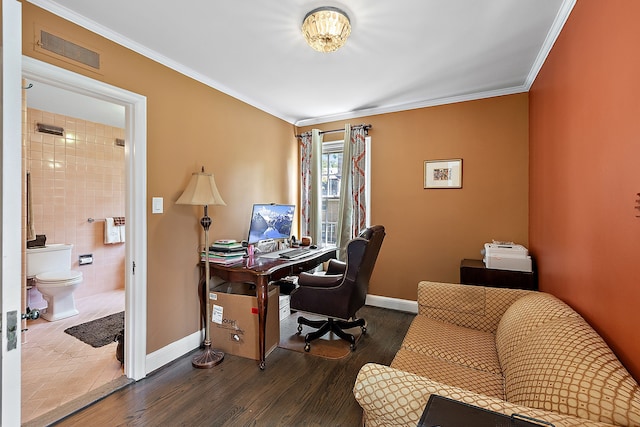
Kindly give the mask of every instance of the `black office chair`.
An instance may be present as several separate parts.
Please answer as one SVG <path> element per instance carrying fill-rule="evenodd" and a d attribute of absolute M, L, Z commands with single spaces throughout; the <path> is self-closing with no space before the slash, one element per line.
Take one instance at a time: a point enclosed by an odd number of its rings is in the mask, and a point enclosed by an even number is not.
<path fill-rule="evenodd" d="M 305 351 L 309 351 L 311 341 L 320 337 L 331 331 L 341 338 L 350 342 L 351 351 L 356 349 L 356 338 L 343 330 L 359 326 L 362 330 L 362 334 L 366 333 L 366 323 L 364 319 L 355 319 L 356 313 L 365 303 L 369 281 L 386 231 L 383 226 L 377 225 L 366 229 L 358 237 L 351 240 L 346 247 L 347 254 L 346 262 L 334 260 L 330 261 L 325 275 L 316 275 L 305 273 L 300 274 L 298 282 L 299 287 L 292 291 L 290 302 L 291 309 L 327 316 L 328 320 L 309 320 L 302 316 L 298 316 L 298 333 L 302 333 L 302 324 L 318 329 L 305 335 Z"/>

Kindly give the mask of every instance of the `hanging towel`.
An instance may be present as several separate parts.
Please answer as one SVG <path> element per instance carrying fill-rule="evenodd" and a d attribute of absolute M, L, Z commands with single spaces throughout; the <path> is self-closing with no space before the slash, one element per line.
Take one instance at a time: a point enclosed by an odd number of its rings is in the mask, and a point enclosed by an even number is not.
<path fill-rule="evenodd" d="M 125 217 L 113 217 L 114 223 L 114 224 L 119 231 L 120 241 L 121 242 L 125 242 Z"/>
<path fill-rule="evenodd" d="M 33 205 L 32 198 L 31 177 L 30 172 L 27 172 L 26 184 L 27 202 L 27 208 L 26 206 L 27 214 L 27 241 L 32 241 L 36 239 L 36 233 L 33 220 Z"/>
<path fill-rule="evenodd" d="M 120 226 L 115 226 L 114 222 L 114 218 L 105 218 L 104 239 L 104 244 L 113 244 L 121 242 L 120 233 Z"/>

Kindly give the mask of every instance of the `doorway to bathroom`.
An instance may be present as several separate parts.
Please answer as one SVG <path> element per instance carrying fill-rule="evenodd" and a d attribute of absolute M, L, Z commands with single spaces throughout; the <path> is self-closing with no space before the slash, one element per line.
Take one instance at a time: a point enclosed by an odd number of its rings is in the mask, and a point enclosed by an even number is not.
<path fill-rule="evenodd" d="M 112 210 L 116 210 L 118 202 L 126 220 L 124 242 L 120 245 L 109 245 L 108 250 L 102 250 L 102 236 L 105 218 L 109 215 L 105 210 L 91 214 L 90 209 L 99 203 L 77 200 L 78 205 L 65 207 L 75 213 L 72 220 L 61 219 L 63 232 L 58 233 L 58 225 L 54 229 L 54 236 L 47 236 L 47 241 L 53 243 L 60 239 L 69 240 L 75 228 L 75 240 L 84 238 L 95 243 L 99 238 L 101 244 L 92 248 L 91 253 L 98 257 L 111 258 L 114 264 L 107 274 L 87 274 L 93 281 L 94 289 L 100 291 L 95 295 L 87 291 L 78 295 L 79 323 L 88 316 L 99 317 L 107 312 L 120 309 L 125 311 L 125 340 L 124 379 L 137 380 L 145 377 L 146 336 L 146 99 L 141 96 L 88 78 L 31 58 L 23 57 L 23 76 L 30 84 L 48 86 L 55 90 L 62 90 L 76 96 L 89 97 L 97 103 L 103 102 L 120 108 L 123 126 L 100 126 L 92 138 L 101 140 L 104 146 L 108 136 L 113 144 L 108 150 L 94 148 L 88 155 L 94 159 L 81 167 L 79 163 L 79 154 L 71 149 L 65 155 L 66 166 L 73 165 L 71 169 L 82 167 L 91 169 L 93 185 L 87 181 L 80 184 L 94 186 L 88 193 L 104 202 L 105 193 L 104 186 L 123 188 L 120 201 L 112 201 Z M 122 369 L 117 361 L 115 370 L 112 363 L 100 372 L 92 371 L 91 376 L 95 381 L 107 383 L 115 377 L 122 376 Z M 50 155 L 41 150 L 42 162 L 53 168 L 53 197 L 58 190 L 55 186 L 56 168 L 63 166 L 55 164 L 55 143 L 53 161 L 43 158 Z M 97 162 L 106 159 L 116 163 L 121 159 L 121 172 L 111 170 L 116 169 Z M 55 119 L 67 121 L 73 126 L 74 116 L 60 113 L 53 116 L 55 126 Z M 115 361 L 115 355 L 93 354 L 89 358 L 105 358 L 107 363 Z M 78 266 L 80 253 L 74 252 L 74 268 L 86 273 L 90 270 Z M 87 128 L 94 128 L 93 120 L 84 122 L 84 133 L 87 140 Z M 68 358 L 60 347 L 52 353 L 62 359 Z M 56 333 L 64 334 L 63 320 L 58 322 L 61 326 L 45 325 L 59 329 Z M 113 279 L 123 282 L 120 290 L 112 288 Z M 41 110 L 35 109 L 29 112 L 37 116 Z M 46 369 L 41 369 L 42 379 L 46 378 Z M 72 133 L 80 134 L 79 125 Z M 23 407 L 31 402 L 22 400 Z M 91 301 L 96 295 L 101 301 Z M 54 385 L 50 385 L 51 391 L 58 388 Z M 23 351 L 23 359 L 30 356 Z M 26 89 L 27 105 L 29 95 Z M 21 387 L 29 387 L 24 382 Z"/>
<path fill-rule="evenodd" d="M 22 350 L 22 422 L 29 423 L 52 411 L 64 413 L 68 403 L 122 380 L 123 370 L 115 355 L 115 331 L 110 332 L 111 340 L 94 347 L 64 333 L 68 328 L 124 311 L 125 276 L 124 271 L 126 242 L 120 237 L 125 226 L 118 226 L 118 240 L 107 234 L 107 217 L 125 218 L 124 107 L 27 79 L 24 84 L 26 107 L 26 118 L 23 133 L 23 163 L 27 176 L 26 206 L 27 217 L 26 282 L 25 305 L 30 313 L 39 312 L 40 318 L 26 321 L 28 330 L 23 331 Z M 65 286 L 69 294 L 53 296 L 39 284 L 35 286 L 31 275 L 55 269 L 71 269 L 73 276 L 81 277 L 77 284 Z M 63 263 L 45 269 L 47 255 Z M 66 249 L 53 251 L 38 247 L 45 245 L 51 248 L 61 247 Z M 60 285 L 53 287 L 59 293 Z"/>

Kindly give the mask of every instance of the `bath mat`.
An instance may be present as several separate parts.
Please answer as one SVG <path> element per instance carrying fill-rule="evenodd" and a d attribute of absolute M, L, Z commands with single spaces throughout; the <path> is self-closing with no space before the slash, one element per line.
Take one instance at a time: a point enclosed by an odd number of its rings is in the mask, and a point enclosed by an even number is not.
<path fill-rule="evenodd" d="M 281 321 L 279 347 L 290 350 L 329 359 L 341 359 L 351 354 L 350 343 L 345 340 L 343 340 L 333 333 L 328 333 L 322 337 L 312 341 L 309 353 L 304 351 L 305 342 L 304 337 L 306 333 L 314 331 L 316 329 L 303 325 L 303 332 L 298 335 L 297 330 L 298 326 L 297 321 L 298 313 L 294 313 Z M 356 338 L 356 344 L 359 340 L 361 335 L 361 327 L 347 329 L 346 332 L 353 334 Z M 310 320 L 318 320 L 323 317 L 311 315 L 305 312 L 304 317 Z"/>
<path fill-rule="evenodd" d="M 124 312 L 120 312 L 65 329 L 64 332 L 90 345 L 95 348 L 101 347 L 114 342 L 115 335 L 124 328 Z"/>

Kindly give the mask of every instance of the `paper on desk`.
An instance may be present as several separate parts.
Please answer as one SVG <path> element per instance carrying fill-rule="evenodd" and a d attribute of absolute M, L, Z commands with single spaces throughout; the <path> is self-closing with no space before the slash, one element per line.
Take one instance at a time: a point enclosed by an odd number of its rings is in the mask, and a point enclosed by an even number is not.
<path fill-rule="evenodd" d="M 218 324 L 222 324 L 223 316 L 223 308 L 224 307 L 213 304 L 212 318 L 212 322 Z"/>

